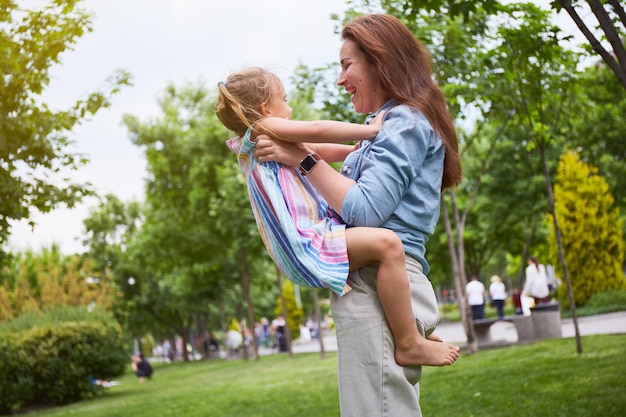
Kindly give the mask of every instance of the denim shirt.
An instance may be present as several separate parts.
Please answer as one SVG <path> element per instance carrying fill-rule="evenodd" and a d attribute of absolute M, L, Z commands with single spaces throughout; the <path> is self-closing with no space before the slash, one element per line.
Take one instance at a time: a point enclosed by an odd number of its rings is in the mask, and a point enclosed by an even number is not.
<path fill-rule="evenodd" d="M 385 110 L 384 123 L 375 140 L 363 140 L 358 148 L 345 159 L 341 171 L 343 175 L 356 181 L 345 197 L 342 208 L 342 219 L 348 224 L 354 226 L 385 227 L 392 230 L 398 234 L 403 243 L 405 252 L 414 257 L 422 264 L 425 274 L 429 273 L 429 266 L 425 258 L 425 245 L 434 230 L 440 214 L 440 202 L 445 148 L 442 140 L 434 131 L 431 125 L 422 113 L 405 105 L 395 105 L 391 99 L 375 113 Z M 370 115 L 366 123 L 374 116 Z"/>

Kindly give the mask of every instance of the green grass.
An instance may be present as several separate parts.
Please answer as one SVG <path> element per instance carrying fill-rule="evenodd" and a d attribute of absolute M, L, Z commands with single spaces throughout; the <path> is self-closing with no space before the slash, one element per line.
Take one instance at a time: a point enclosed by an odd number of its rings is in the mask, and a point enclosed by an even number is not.
<path fill-rule="evenodd" d="M 425 368 L 421 385 L 423 415 L 430 417 L 469 417 L 474 416 L 505 417 L 570 417 L 623 416 L 626 409 L 626 335 L 583 336 L 583 354 L 577 354 L 574 339 L 547 340 L 524 346 L 516 346 L 479 352 L 473 355 L 462 355 L 455 365 L 445 368 Z M 232 417 L 322 417 L 339 416 L 336 377 L 336 353 L 330 352 L 322 361 L 318 354 L 300 354 L 291 359 L 285 354 L 262 357 L 259 362 L 246 362 L 242 360 L 163 364 L 155 364 L 155 378 L 140 385 L 130 372 L 118 380 L 122 385 L 107 389 L 102 396 L 73 405 L 32 412 L 26 416 L 153 417 Z"/>

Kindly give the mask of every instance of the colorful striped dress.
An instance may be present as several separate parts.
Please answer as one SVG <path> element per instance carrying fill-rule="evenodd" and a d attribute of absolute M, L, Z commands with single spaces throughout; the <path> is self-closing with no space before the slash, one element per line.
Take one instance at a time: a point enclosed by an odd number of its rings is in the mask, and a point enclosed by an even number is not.
<path fill-rule="evenodd" d="M 341 296 L 351 289 L 346 283 L 349 270 L 345 234 L 345 225 L 333 217 L 327 203 L 305 177 L 292 168 L 275 162 L 260 163 L 253 155 L 255 144 L 250 138 L 251 130 L 242 138 L 235 138 L 227 141 L 227 146 L 238 155 L 238 162 L 247 180 L 248 193 L 259 233 L 271 257 L 281 271 L 295 284 L 308 287 L 326 287 Z"/>

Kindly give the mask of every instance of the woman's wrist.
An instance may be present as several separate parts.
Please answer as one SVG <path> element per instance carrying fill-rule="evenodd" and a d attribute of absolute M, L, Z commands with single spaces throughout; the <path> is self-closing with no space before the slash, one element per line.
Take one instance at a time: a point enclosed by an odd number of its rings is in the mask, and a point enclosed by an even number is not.
<path fill-rule="evenodd" d="M 308 174 L 316 167 L 318 162 L 323 159 L 316 153 L 309 153 L 304 157 L 296 167 L 300 174 L 304 176 Z"/>

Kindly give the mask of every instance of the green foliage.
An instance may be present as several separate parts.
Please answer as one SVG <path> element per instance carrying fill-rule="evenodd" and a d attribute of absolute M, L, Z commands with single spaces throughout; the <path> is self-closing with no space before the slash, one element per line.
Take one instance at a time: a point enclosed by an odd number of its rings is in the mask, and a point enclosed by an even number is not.
<path fill-rule="evenodd" d="M 0 410 L 16 410 L 28 403 L 34 402 L 38 404 L 64 404 L 85 398 L 94 394 L 98 388 L 91 382 L 90 377 L 105 378 L 117 377 L 123 373 L 128 363 L 127 349 L 124 344 L 120 326 L 108 315 L 102 312 L 91 313 L 83 308 L 52 310 L 45 313 L 32 314 L 18 320 L 14 323 L 3 324 L 0 330 L 0 353 L 3 357 L 0 375 L 0 384 L 5 391 L 0 397 Z"/>
<path fill-rule="evenodd" d="M 17 336 L 9 333 L 0 333 L 0 414 L 18 411 L 28 399 L 33 398 L 34 392 L 34 375 L 29 372 L 31 364 L 31 359 L 27 357 L 25 351 L 19 348 L 17 340 Z"/>
<path fill-rule="evenodd" d="M 50 70 L 52 66 L 61 62 L 61 55 L 72 47 L 84 33 L 91 31 L 91 16 L 79 7 L 80 0 L 35 2 L 38 8 L 29 10 L 19 6 L 18 2 L 3 0 L 0 9 L 0 77 L 2 81 L 2 93 L 0 97 L 0 159 L 2 163 L 0 174 L 0 245 L 5 244 L 10 233 L 10 220 L 30 219 L 35 210 L 45 213 L 62 204 L 71 207 L 92 191 L 89 184 L 75 183 L 59 174 L 67 170 L 76 170 L 87 162 L 85 156 L 67 151 L 72 142 L 69 138 L 71 130 L 89 116 L 110 105 L 111 96 L 118 92 L 120 86 L 129 84 L 129 75 L 121 71 L 115 74 L 100 91 L 89 94 L 86 99 L 77 100 L 68 110 L 54 111 L 38 98 L 50 82 Z"/>
<path fill-rule="evenodd" d="M 224 301 L 237 298 L 232 294 L 238 294 L 242 258 L 252 263 L 262 247 L 250 209 L 245 186 L 234 155 L 225 144 L 228 134 L 215 115 L 215 93 L 199 82 L 180 86 L 168 85 L 159 100 L 161 113 L 159 117 L 144 122 L 131 115 L 125 115 L 124 120 L 134 144 L 145 150 L 149 175 L 146 188 L 146 203 L 142 210 L 143 218 L 140 229 L 134 234 L 122 259 L 125 267 L 119 271 L 124 277 L 116 278 L 121 284 L 131 272 L 136 282 L 128 301 L 128 307 L 142 317 L 152 316 L 153 326 L 187 337 L 195 316 L 207 312 L 207 304 L 222 302 L 237 313 L 238 301 L 231 304 Z M 145 327 L 149 322 L 145 320 L 140 324 Z"/>
<path fill-rule="evenodd" d="M 296 339 L 300 333 L 300 326 L 303 322 L 304 314 L 302 308 L 297 302 L 294 289 L 294 284 L 288 280 L 284 280 L 282 287 L 283 295 L 285 300 L 287 315 L 286 322 L 287 326 L 290 330 L 293 339 Z M 281 300 L 279 296 L 277 299 L 277 306 L 275 312 L 277 316 L 282 314 Z"/>
<path fill-rule="evenodd" d="M 595 309 L 596 311 L 600 309 L 604 312 L 620 311 L 626 309 L 626 290 L 611 290 L 594 294 L 589 299 L 585 305 L 585 309 Z"/>
<path fill-rule="evenodd" d="M 557 221 L 562 232 L 562 241 L 565 258 L 576 306 L 583 306 L 592 295 L 613 289 L 620 290 L 626 289 L 626 279 L 622 271 L 624 260 L 624 243 L 619 212 L 609 191 L 608 185 L 604 178 L 598 175 L 595 167 L 581 162 L 577 153 L 570 150 L 562 155 L 554 191 Z M 551 249 L 550 260 L 555 265 L 560 265 L 556 248 L 554 231 L 550 235 Z M 566 285 L 560 285 L 557 296 L 563 305 L 569 305 Z"/>
<path fill-rule="evenodd" d="M 626 215 L 626 155 L 624 144 L 626 137 L 626 89 L 616 88 L 614 75 L 605 65 L 594 65 L 585 69 L 579 81 L 584 94 L 582 111 L 572 121 L 572 132 L 567 136 L 571 148 L 579 150 L 582 161 L 597 166 L 600 174 L 606 179 L 610 186 L 611 191 L 622 211 L 622 216 Z"/>
<path fill-rule="evenodd" d="M 94 270 L 94 261 L 77 255 L 65 256 L 60 253 L 58 247 L 54 245 L 37 253 L 30 251 L 15 255 L 8 260 L 0 274 L 0 321 L 6 321 L 30 312 L 62 306 L 98 306 L 106 309 L 110 307 L 115 294 L 112 284 L 106 275 L 102 275 Z"/>
<path fill-rule="evenodd" d="M 87 306 L 74 307 L 68 306 L 61 306 L 53 308 L 44 308 L 43 310 L 34 312 L 28 312 L 16 317 L 11 321 L 0 323 L 0 334 L 5 333 L 23 332 L 39 326 L 52 326 L 55 324 L 63 322 L 107 322 L 111 320 L 111 314 L 100 308 L 88 309 Z"/>

